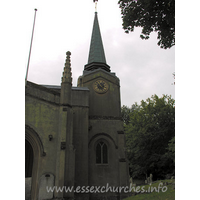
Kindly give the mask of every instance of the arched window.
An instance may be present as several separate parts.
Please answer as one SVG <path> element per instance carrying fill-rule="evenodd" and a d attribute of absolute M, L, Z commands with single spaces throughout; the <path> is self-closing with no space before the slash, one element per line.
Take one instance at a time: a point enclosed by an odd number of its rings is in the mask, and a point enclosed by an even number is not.
<path fill-rule="evenodd" d="M 107 145 L 103 142 L 102 141 L 98 143 L 96 147 L 96 163 L 99 164 L 107 164 L 108 162 L 108 154 Z"/>

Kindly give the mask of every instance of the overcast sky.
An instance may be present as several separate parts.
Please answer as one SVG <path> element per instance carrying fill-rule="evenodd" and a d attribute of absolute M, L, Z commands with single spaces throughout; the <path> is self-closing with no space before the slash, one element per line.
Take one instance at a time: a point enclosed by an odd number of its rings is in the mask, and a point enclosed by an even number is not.
<path fill-rule="evenodd" d="M 92 0 L 68 0 L 50 1 L 45 0 L 24 1 L 23 6 L 14 10 L 20 14 L 20 18 L 15 26 L 21 29 L 22 34 L 19 48 L 15 54 L 20 55 L 22 63 L 24 67 L 24 78 L 26 71 L 34 17 L 34 8 L 38 9 L 36 16 L 35 28 L 28 78 L 29 81 L 39 84 L 60 85 L 65 59 L 65 55 L 66 51 L 71 51 L 71 62 L 73 82 L 73 86 L 77 86 L 77 79 L 82 74 L 84 67 L 87 63 L 95 10 L 95 6 Z M 122 22 L 119 5 L 117 4 L 117 0 L 99 0 L 97 7 L 99 22 L 104 48 L 107 64 L 111 67 L 111 71 L 116 73 L 120 80 L 121 90 L 121 105 L 125 105 L 130 106 L 136 102 L 140 103 L 141 100 L 146 99 L 154 94 L 161 96 L 164 94 L 172 95 L 175 99 L 175 86 L 171 84 L 175 81 L 172 74 L 175 70 L 175 47 L 167 50 L 161 49 L 157 44 L 157 33 L 152 33 L 149 40 L 142 40 L 139 36 L 142 29 L 138 28 L 133 32 L 126 34 L 122 28 Z M 15 27 L 11 30 L 15 32 Z"/>

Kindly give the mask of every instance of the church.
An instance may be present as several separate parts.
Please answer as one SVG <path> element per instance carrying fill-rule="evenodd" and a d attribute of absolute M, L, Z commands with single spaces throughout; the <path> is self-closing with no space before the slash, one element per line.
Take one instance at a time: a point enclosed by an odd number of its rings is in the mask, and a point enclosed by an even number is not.
<path fill-rule="evenodd" d="M 46 85 L 40 85 L 28 81 L 25 87 L 25 160 L 26 200 L 44 200 L 51 199 L 56 200 L 61 199 L 65 200 L 69 199 L 84 200 L 119 200 L 127 197 L 128 193 L 124 191 L 119 191 L 119 188 L 129 186 L 129 181 L 128 164 L 125 153 L 125 138 L 121 113 L 120 86 L 120 79 L 112 72 L 110 67 L 106 62 L 103 44 L 100 31 L 97 12 L 95 12 L 93 28 L 88 59 L 88 63 L 84 67 L 83 74 L 79 76 L 77 83 L 77 88 L 72 86 L 71 59 L 71 52 L 66 52 L 66 58 L 60 86 Z"/>

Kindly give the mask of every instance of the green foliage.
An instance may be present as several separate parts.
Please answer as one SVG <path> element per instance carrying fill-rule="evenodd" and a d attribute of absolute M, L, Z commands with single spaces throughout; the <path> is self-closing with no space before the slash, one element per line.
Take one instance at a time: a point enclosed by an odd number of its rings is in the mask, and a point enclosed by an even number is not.
<path fill-rule="evenodd" d="M 170 152 L 175 155 L 175 137 L 174 137 L 169 141 L 168 148 L 169 152 Z"/>
<path fill-rule="evenodd" d="M 175 174 L 175 167 L 174 169 L 175 163 L 175 137 L 174 137 L 169 141 L 167 151 L 165 154 L 165 157 L 172 162 L 169 163 L 171 164 L 171 168 L 173 169 L 172 173 Z"/>
<path fill-rule="evenodd" d="M 155 178 L 163 178 L 166 174 L 174 172 L 174 158 L 173 139 L 171 139 L 175 137 L 175 108 L 174 106 L 175 102 L 170 96 L 164 95 L 160 98 L 156 95 L 155 95 L 145 101 L 141 100 L 141 105 L 133 105 L 132 108 L 138 108 L 136 109 L 130 109 L 129 112 L 127 107 L 122 107 L 129 114 L 129 118 L 125 117 L 130 120 L 125 124 L 126 144 L 127 151 L 127 155 L 130 162 L 130 173 L 132 177 L 143 178 L 148 174 L 152 173 Z"/>
<path fill-rule="evenodd" d="M 122 121 L 123 119 L 124 124 L 127 124 L 125 125 L 129 124 L 130 120 L 130 116 L 129 116 L 131 112 L 133 112 L 135 110 L 139 110 L 140 108 L 137 104 L 136 102 L 135 104 L 133 104 L 131 108 L 127 107 L 128 106 L 123 105 L 121 109 Z"/>
<path fill-rule="evenodd" d="M 134 31 L 134 27 L 142 27 L 142 34 L 139 36 L 143 39 L 149 39 L 150 32 L 156 31 L 158 34 L 158 44 L 160 47 L 165 49 L 170 48 L 175 45 L 175 0 L 119 0 L 118 3 L 120 5 L 123 22 L 123 28 L 127 34 L 131 31 Z"/>

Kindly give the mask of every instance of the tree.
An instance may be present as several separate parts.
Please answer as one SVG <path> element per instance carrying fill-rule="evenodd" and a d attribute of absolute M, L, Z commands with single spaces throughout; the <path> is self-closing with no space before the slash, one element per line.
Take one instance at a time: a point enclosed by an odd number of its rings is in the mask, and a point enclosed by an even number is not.
<path fill-rule="evenodd" d="M 134 111 L 135 110 L 139 110 L 140 108 L 137 103 L 136 103 L 132 105 L 131 108 L 128 107 L 124 105 L 122 106 L 121 111 L 122 119 L 124 123 L 124 125 L 128 125 L 130 121 L 130 113 Z"/>
<path fill-rule="evenodd" d="M 134 27 L 142 27 L 142 34 L 139 36 L 143 39 L 149 39 L 150 32 L 156 31 L 158 34 L 158 43 L 157 43 L 160 47 L 165 49 L 170 48 L 175 45 L 175 0 L 119 0 L 118 3 L 121 9 L 122 18 L 123 22 L 123 28 L 127 34 L 131 31 L 134 31 Z"/>
<path fill-rule="evenodd" d="M 175 110 L 174 106 L 175 102 L 170 96 L 164 95 L 160 98 L 156 95 L 155 95 L 145 101 L 141 100 L 141 105 L 137 106 L 138 109 L 133 109 L 129 114 L 129 123 L 125 125 L 126 144 L 127 154 L 129 161 L 130 174 L 132 177 L 143 178 L 152 173 L 155 179 L 160 178 L 164 178 L 166 174 L 174 173 L 174 163 L 173 140 L 171 139 L 175 137 Z"/>

